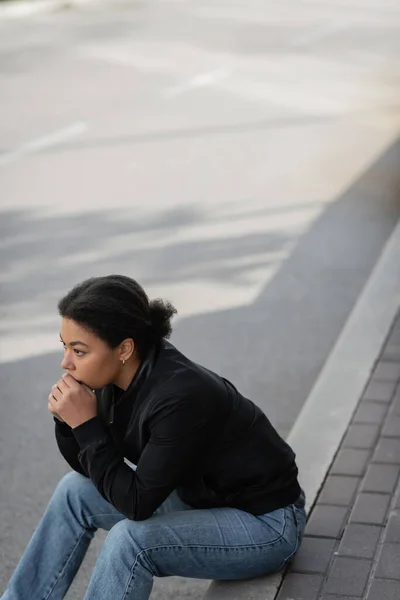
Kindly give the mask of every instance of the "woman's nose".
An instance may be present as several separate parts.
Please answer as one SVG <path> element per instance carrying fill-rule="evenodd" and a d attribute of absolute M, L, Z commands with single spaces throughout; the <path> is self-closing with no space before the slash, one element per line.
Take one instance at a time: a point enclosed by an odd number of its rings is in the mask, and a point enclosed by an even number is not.
<path fill-rule="evenodd" d="M 61 363 L 61 368 L 65 370 L 71 370 L 74 368 L 73 364 L 71 360 L 68 352 L 65 352 L 63 359 Z"/>

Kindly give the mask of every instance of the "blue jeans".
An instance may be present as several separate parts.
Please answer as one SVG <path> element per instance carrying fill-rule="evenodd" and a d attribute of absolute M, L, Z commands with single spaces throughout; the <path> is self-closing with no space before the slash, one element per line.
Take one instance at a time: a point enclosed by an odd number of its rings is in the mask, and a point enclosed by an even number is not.
<path fill-rule="evenodd" d="M 298 503 L 257 517 L 235 508 L 195 509 L 183 503 L 175 491 L 150 518 L 144 521 L 128 520 L 103 498 L 89 479 L 73 471 L 59 482 L 42 519 L 31 539 L 1 600 L 60 600 L 64 597 L 77 572 L 97 528 L 109 531 L 98 558 L 84 600 L 144 600 L 150 597 L 154 577 L 177 576 L 210 579 L 243 579 L 264 575 L 279 570 L 297 551 L 303 535 L 306 520 L 303 497 Z"/>

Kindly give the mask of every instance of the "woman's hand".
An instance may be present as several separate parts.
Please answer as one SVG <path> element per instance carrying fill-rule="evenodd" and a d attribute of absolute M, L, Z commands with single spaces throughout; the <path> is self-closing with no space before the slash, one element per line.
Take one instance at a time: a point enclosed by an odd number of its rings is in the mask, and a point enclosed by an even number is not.
<path fill-rule="evenodd" d="M 55 416 L 66 423 L 72 428 L 74 428 L 89 420 L 93 417 L 97 415 L 97 408 L 96 397 L 92 390 L 84 384 L 80 384 L 69 374 L 65 374 L 52 388 L 48 398 L 48 410 Z"/>

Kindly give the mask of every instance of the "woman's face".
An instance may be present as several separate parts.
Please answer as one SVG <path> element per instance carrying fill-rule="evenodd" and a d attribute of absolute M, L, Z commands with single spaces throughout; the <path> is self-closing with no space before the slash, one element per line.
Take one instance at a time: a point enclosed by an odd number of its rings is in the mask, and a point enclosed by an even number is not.
<path fill-rule="evenodd" d="M 78 381 L 85 384 L 92 389 L 99 389 L 112 382 L 117 378 L 121 368 L 121 361 L 119 355 L 119 348 L 112 349 L 101 339 L 94 334 L 70 319 L 63 318 L 61 328 L 60 337 L 64 347 L 64 356 L 61 367 L 70 374 Z"/>

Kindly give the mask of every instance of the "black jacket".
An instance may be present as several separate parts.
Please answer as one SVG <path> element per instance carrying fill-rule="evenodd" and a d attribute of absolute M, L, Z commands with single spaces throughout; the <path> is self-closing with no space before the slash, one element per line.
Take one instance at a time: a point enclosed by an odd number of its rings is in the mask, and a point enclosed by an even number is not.
<path fill-rule="evenodd" d="M 206 508 L 227 506 L 241 509 L 256 515 L 263 514 L 295 502 L 300 493 L 294 453 L 278 434 L 262 411 L 251 401 L 243 397 L 230 382 L 189 360 L 170 343 L 163 341 L 159 347 L 154 349 L 143 363 L 125 393 L 112 384 L 97 392 L 98 415 L 74 429 L 56 420 L 56 438 L 61 453 L 73 469 L 89 477 L 105 499 L 112 504 L 129 519 L 140 520 L 149 518 L 175 488 L 184 502 L 196 508 Z M 138 466 L 135 473 L 124 461 L 124 457 Z"/>

